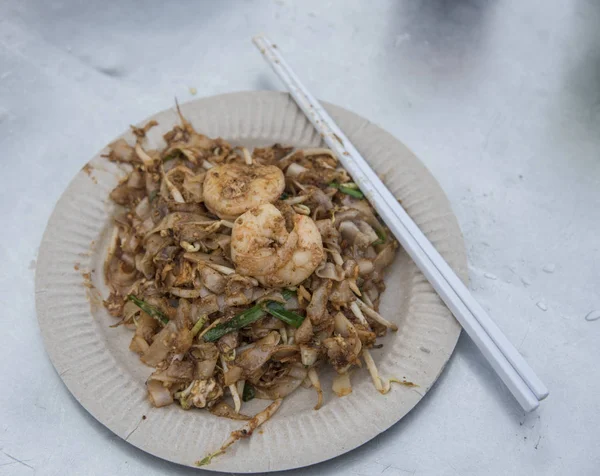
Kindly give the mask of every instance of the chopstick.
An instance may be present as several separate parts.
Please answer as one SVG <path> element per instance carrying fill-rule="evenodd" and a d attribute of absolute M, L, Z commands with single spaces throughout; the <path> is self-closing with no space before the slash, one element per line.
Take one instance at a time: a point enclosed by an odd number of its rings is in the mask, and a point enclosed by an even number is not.
<path fill-rule="evenodd" d="M 258 36 L 252 39 L 267 61 L 286 86 L 291 95 L 313 125 L 322 135 L 326 143 L 337 155 L 339 159 L 404 248 L 424 274 L 445 303 L 526 412 L 535 409 L 548 394 L 548 390 L 514 347 L 473 297 L 464 285 L 356 149 L 314 97 L 308 91 L 285 61 L 273 43 L 263 36 Z"/>

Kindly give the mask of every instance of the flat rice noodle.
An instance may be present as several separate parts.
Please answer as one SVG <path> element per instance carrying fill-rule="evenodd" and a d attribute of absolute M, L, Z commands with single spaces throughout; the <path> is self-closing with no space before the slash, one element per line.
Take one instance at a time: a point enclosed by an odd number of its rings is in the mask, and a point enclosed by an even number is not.
<path fill-rule="evenodd" d="M 121 248 L 123 252 L 120 257 L 120 259 L 124 264 L 127 268 L 131 268 L 132 272 L 135 268 L 134 257 L 130 254 L 126 253 L 123 247 L 123 246 L 128 239 L 127 237 L 123 242 Z"/>
<path fill-rule="evenodd" d="M 228 370 L 223 374 L 224 384 L 227 386 L 233 385 L 238 381 L 242 379 L 245 370 L 237 366 L 233 365 L 228 368 Z"/>
<path fill-rule="evenodd" d="M 173 398 L 169 389 L 165 388 L 161 382 L 156 380 L 152 380 L 147 383 L 148 396 L 152 405 L 156 407 L 161 407 L 166 406 L 173 403 Z"/>
<path fill-rule="evenodd" d="M 373 246 L 368 246 L 364 251 L 363 257 L 372 260 L 376 258 L 377 254 L 377 252 Z"/>
<path fill-rule="evenodd" d="M 368 223 L 362 220 L 358 221 L 356 224 L 361 232 L 369 238 L 369 244 L 376 242 L 379 238 L 378 234 L 375 231 Z"/>
<path fill-rule="evenodd" d="M 221 249 L 226 256 L 230 256 L 230 250 L 231 236 L 229 235 L 218 233 L 213 233 L 209 236 L 205 237 L 202 241 L 203 246 L 207 249 L 214 250 Z"/>
<path fill-rule="evenodd" d="M 335 214 L 335 224 L 339 227 L 340 224 L 347 221 L 354 221 L 359 220 L 363 218 L 363 214 L 359 210 L 350 208 L 344 208 L 346 209 L 338 210 Z"/>
<path fill-rule="evenodd" d="M 300 309 L 304 309 L 304 307 L 301 307 L 299 301 L 296 295 L 291 296 L 286 302 L 284 306 L 286 310 L 288 310 L 295 311 Z"/>
<path fill-rule="evenodd" d="M 211 254 L 199 252 L 187 252 L 183 254 L 183 258 L 192 262 L 196 263 L 209 262 L 220 265 L 225 266 L 229 266 L 229 263 L 224 259 L 222 255 L 218 254 Z"/>
<path fill-rule="evenodd" d="M 147 352 L 141 357 L 141 361 L 147 365 L 155 367 L 164 360 L 165 360 L 171 350 L 172 340 L 172 335 L 177 334 L 177 328 L 174 322 L 169 322 L 159 333 L 154 336 L 154 339 Z"/>
<path fill-rule="evenodd" d="M 356 261 L 352 259 L 347 259 L 344 263 L 342 267 L 345 277 L 355 279 L 358 275 L 358 265 Z"/>
<path fill-rule="evenodd" d="M 270 290 L 265 294 L 261 297 L 261 298 L 257 300 L 257 303 L 261 303 L 265 301 L 273 301 L 278 302 L 284 304 L 286 304 L 286 300 L 283 296 L 280 290 Z"/>
<path fill-rule="evenodd" d="M 201 361 L 196 362 L 195 373 L 195 378 L 201 380 L 205 380 L 213 376 L 216 365 L 218 360 L 218 356 L 213 359 L 209 359 Z"/>
<path fill-rule="evenodd" d="M 145 244 L 146 248 L 145 253 L 142 255 L 138 254 L 135 259 L 136 267 L 147 279 L 151 279 L 154 276 L 155 272 L 154 258 L 159 251 L 172 242 L 171 238 L 161 236 L 157 234 L 151 236 L 147 239 Z"/>
<path fill-rule="evenodd" d="M 205 342 L 201 342 L 193 345 L 191 352 L 194 357 L 199 360 L 212 359 L 218 359 L 219 355 L 218 349 L 215 343 L 211 342 Z"/>
<path fill-rule="evenodd" d="M 321 342 L 325 339 L 329 337 L 333 334 L 334 325 L 334 321 L 333 317 L 330 313 L 326 311 L 325 316 L 322 322 L 317 326 L 313 326 L 314 332 L 314 338 L 316 342 Z"/>
<path fill-rule="evenodd" d="M 146 237 L 147 240 L 150 235 L 160 232 L 159 231 L 172 229 L 183 224 L 213 222 L 214 220 L 204 215 L 186 212 L 176 212 L 166 215 L 155 228 L 150 231 Z"/>
<path fill-rule="evenodd" d="M 174 287 L 170 287 L 169 292 L 173 295 L 181 298 L 194 299 L 199 298 L 203 292 L 199 289 L 189 289 Z"/>
<path fill-rule="evenodd" d="M 393 243 L 389 243 L 381 248 L 373 262 L 373 265 L 376 271 L 381 272 L 386 268 L 393 262 L 395 255 L 395 248 Z"/>
<path fill-rule="evenodd" d="M 109 243 L 107 253 L 103 266 L 103 273 L 106 284 L 107 282 L 108 284 L 109 276 L 110 265 L 119 247 L 119 241 L 120 227 L 118 223 L 114 224 Z"/>
<path fill-rule="evenodd" d="M 324 168 L 320 168 L 307 171 L 309 172 L 302 173 L 299 177 L 299 181 L 303 183 L 308 183 L 324 185 L 334 182 L 344 182 L 348 180 L 348 174 L 342 169 L 337 169 L 333 170 L 328 168 Z"/>
<path fill-rule="evenodd" d="M 141 354 L 145 353 L 148 349 L 149 345 L 146 340 L 142 337 L 138 335 L 134 335 L 130 343 L 129 348 L 132 351 L 136 353 Z"/>
<path fill-rule="evenodd" d="M 187 286 L 192 285 L 195 275 L 195 268 L 191 262 L 179 260 L 175 261 L 172 259 L 170 259 L 168 264 L 175 265 L 171 273 L 174 279 L 173 281 L 165 280 L 165 283 L 170 286 L 177 287 Z M 161 255 L 164 251 L 168 248 L 164 248 L 161 252 Z"/>
<path fill-rule="evenodd" d="M 251 373 L 259 368 L 269 360 L 277 348 L 276 346 L 270 345 L 258 345 L 238 354 L 233 364 L 242 368 L 246 374 Z"/>
<path fill-rule="evenodd" d="M 357 260 L 357 261 L 359 272 L 359 276 L 363 277 L 368 275 L 372 273 L 373 272 L 375 268 L 374 269 L 373 261 L 368 259 L 362 258 L 361 258 Z"/>
<path fill-rule="evenodd" d="M 167 369 L 155 371 L 149 378 L 150 381 L 156 380 L 170 385 L 172 384 L 188 382 L 192 380 L 194 375 L 194 363 L 190 361 L 182 361 L 174 360 Z"/>
<path fill-rule="evenodd" d="M 196 364 L 196 379 L 201 380 L 206 380 L 213 376 L 214 372 L 219 356 L 219 352 L 215 343 L 202 342 L 193 346 L 191 353 L 194 358 L 197 359 Z"/>
<path fill-rule="evenodd" d="M 284 147 L 279 144 L 275 144 L 271 147 L 259 148 L 254 148 L 252 155 L 255 161 L 257 161 L 263 165 L 278 165 L 279 161 L 283 158 L 287 156 L 294 149 L 291 147 Z"/>
<path fill-rule="evenodd" d="M 174 353 L 179 354 L 183 354 L 187 352 L 191 347 L 193 343 L 193 337 L 190 329 L 184 327 L 179 329 L 172 344 Z"/>
<path fill-rule="evenodd" d="M 351 289 L 347 279 L 340 282 L 336 282 L 333 284 L 331 293 L 329 297 L 329 301 L 337 307 L 345 306 L 356 300 L 356 296 Z"/>
<path fill-rule="evenodd" d="M 144 197 L 135 208 L 135 213 L 142 221 L 150 217 L 151 211 L 151 209 L 148 197 Z"/>
<path fill-rule="evenodd" d="M 309 204 L 310 203 L 322 208 L 323 210 L 328 211 L 333 208 L 333 204 L 331 198 L 324 192 L 320 188 L 312 186 L 307 186 L 306 191 L 310 196 Z"/>
<path fill-rule="evenodd" d="M 205 296 L 200 299 L 193 302 L 191 312 L 192 320 L 196 321 L 202 316 L 208 316 L 218 311 L 219 309 L 217 298 L 216 294 L 210 294 Z"/>
<path fill-rule="evenodd" d="M 206 229 L 211 225 L 207 225 L 198 223 L 192 223 L 188 224 L 178 224 L 175 229 L 178 231 L 180 240 L 186 241 L 191 243 L 210 239 L 210 235 L 214 232 Z"/>
<path fill-rule="evenodd" d="M 132 233 L 128 237 L 125 242 L 121 243 L 121 249 L 128 254 L 122 257 L 128 257 L 132 255 L 135 256 L 137 250 L 140 244 L 140 240 L 136 235 Z M 131 258 L 131 265 L 134 265 L 135 262 L 133 258 Z"/>
<path fill-rule="evenodd" d="M 194 202 L 198 203 L 203 202 L 203 183 L 205 174 L 200 174 L 197 176 L 185 176 L 182 186 L 183 191 L 183 195 L 187 203 L 188 202 Z"/>
<path fill-rule="evenodd" d="M 158 194 L 159 188 L 159 184 L 156 180 L 155 182 L 151 173 L 147 173 L 145 177 L 146 195 L 148 197 L 155 196 Z"/>
<path fill-rule="evenodd" d="M 109 196 L 111 200 L 120 205 L 126 206 L 132 204 L 144 198 L 146 191 L 143 189 L 128 187 L 127 183 L 122 183 L 110 192 Z"/>
<path fill-rule="evenodd" d="M 337 312 L 334 317 L 334 329 L 335 333 L 343 337 L 356 336 L 356 330 L 354 326 L 342 312 Z"/>
<path fill-rule="evenodd" d="M 239 331 L 234 331 L 227 334 L 220 338 L 217 342 L 217 346 L 220 352 L 225 354 L 230 352 L 231 350 L 236 349 L 239 345 Z"/>
<path fill-rule="evenodd" d="M 255 386 L 255 397 L 260 399 L 273 400 L 285 397 L 295 391 L 302 383 L 304 379 L 291 378 L 289 375 L 277 380 L 276 384 L 267 388 L 259 386 Z"/>
<path fill-rule="evenodd" d="M 109 160 L 117 162 L 122 162 L 126 163 L 139 162 L 134 152 L 134 148 L 128 144 L 125 139 L 118 139 L 110 145 Z"/>
<path fill-rule="evenodd" d="M 246 383 L 250 383 L 254 386 L 260 384 L 262 378 L 268 369 L 268 365 L 263 365 L 263 366 L 253 372 L 248 374 L 245 379 Z"/>
<path fill-rule="evenodd" d="M 243 306 L 249 304 L 252 300 L 243 292 L 239 292 L 230 294 L 225 297 L 225 304 L 230 307 L 237 306 Z"/>
<path fill-rule="evenodd" d="M 373 212 L 373 210 L 368 201 L 354 198 L 349 195 L 345 195 L 342 199 L 342 204 L 347 209 L 359 211 L 361 215 L 362 219 L 364 219 L 373 226 L 373 221 L 379 223 Z"/>
<path fill-rule="evenodd" d="M 275 346 L 279 344 L 281 340 L 281 333 L 275 331 L 270 332 L 264 337 L 256 341 L 253 345 L 257 346 L 266 345 L 271 346 Z M 282 321 L 276 320 L 280 323 Z M 267 320 L 267 318 L 263 320 Z"/>
<path fill-rule="evenodd" d="M 177 175 L 181 181 L 184 177 L 189 176 L 194 177 L 195 175 L 194 171 L 184 164 L 186 163 L 174 159 L 174 161 L 168 161 L 167 165 L 173 164 L 174 165 L 167 170 L 167 166 L 164 166 L 165 172 L 168 177 L 177 180 Z M 206 172 L 202 172 L 199 175 L 203 176 Z"/>
<path fill-rule="evenodd" d="M 324 242 L 337 242 L 340 236 L 339 232 L 335 226 L 330 219 L 322 219 L 315 222 Z"/>
<path fill-rule="evenodd" d="M 285 359 L 293 355 L 299 353 L 300 349 L 299 345 L 278 345 L 270 357 L 275 361 L 280 361 Z"/>
<path fill-rule="evenodd" d="M 171 201 L 167 204 L 166 214 L 173 212 L 180 212 L 193 214 L 205 216 L 206 213 L 208 213 L 206 209 L 202 204 L 196 203 L 179 203 Z M 214 220 L 214 218 L 209 218 L 209 220 Z"/>
<path fill-rule="evenodd" d="M 344 221 L 339 225 L 339 229 L 343 239 L 349 243 L 360 248 L 365 248 L 378 239 L 375 233 L 375 240 L 368 234 L 362 231 L 361 230 L 358 225 L 351 221 Z"/>
<path fill-rule="evenodd" d="M 375 303 L 378 301 L 380 294 L 379 290 L 374 286 L 371 286 L 367 288 L 364 288 L 367 295 L 372 302 Z"/>
<path fill-rule="evenodd" d="M 340 374 L 336 374 L 333 380 L 332 390 L 338 397 L 342 397 L 347 395 L 352 392 L 352 388 L 348 371 Z"/>
<path fill-rule="evenodd" d="M 175 322 L 179 329 L 184 328 L 188 328 L 192 326 L 191 319 L 191 303 L 187 300 L 182 298 L 178 300 L 175 316 Z"/>
<path fill-rule="evenodd" d="M 254 278 L 248 276 L 244 276 L 237 274 L 230 274 L 227 280 L 226 291 L 228 294 L 232 294 L 252 288 L 256 287 L 259 285 L 258 281 Z"/>
<path fill-rule="evenodd" d="M 320 264 L 315 271 L 315 273 L 318 277 L 335 281 L 341 281 L 345 278 L 345 274 L 341 266 L 335 265 L 334 263 L 325 261 Z"/>
<path fill-rule="evenodd" d="M 108 267 L 108 280 L 110 287 L 120 292 L 121 295 L 126 295 L 131 287 L 138 279 L 138 272 L 136 268 L 125 263 L 118 258 L 114 257 Z"/>
<path fill-rule="evenodd" d="M 299 344 L 305 344 L 311 341 L 313 337 L 313 327 L 310 319 L 304 319 L 300 327 L 296 331 L 294 335 L 295 342 Z"/>
<path fill-rule="evenodd" d="M 122 317 L 121 321 L 110 327 L 117 327 L 120 325 L 129 325 L 133 324 L 133 320 L 136 316 L 141 314 L 142 312 L 139 307 L 136 306 L 133 302 L 129 301 L 124 301 L 119 314 L 119 315 L 115 317 Z"/>
<path fill-rule="evenodd" d="M 136 226 L 136 233 L 141 236 L 146 236 L 149 231 L 155 226 L 152 217 L 150 216 L 145 219 L 139 226 Z"/>
<path fill-rule="evenodd" d="M 303 380 L 307 375 L 307 370 L 304 365 L 300 363 L 296 363 L 289 366 L 289 371 L 287 375 L 292 378 L 295 378 Z"/>
<path fill-rule="evenodd" d="M 144 176 L 137 170 L 134 169 L 130 174 L 126 182 L 128 187 L 136 189 L 140 189 L 144 188 L 145 184 Z"/>
<path fill-rule="evenodd" d="M 300 349 L 301 359 L 303 365 L 309 367 L 315 364 L 318 358 L 319 354 L 319 349 L 315 347 L 304 345 L 300 345 Z"/>
<path fill-rule="evenodd" d="M 227 284 L 226 279 L 223 275 L 218 272 L 207 266 L 200 266 L 198 269 L 201 279 L 203 285 L 208 289 L 216 294 L 221 294 L 225 292 L 226 284 Z"/>
<path fill-rule="evenodd" d="M 317 325 L 324 320 L 326 313 L 326 306 L 332 286 L 332 282 L 329 280 L 323 280 L 321 283 L 313 293 L 311 301 L 307 308 L 307 317 L 311 320 L 312 324 Z"/>
<path fill-rule="evenodd" d="M 155 332 L 159 325 L 158 321 L 144 312 L 140 311 L 135 331 L 135 335 L 141 337 L 148 342 L 151 340 Z M 127 304 L 137 307 L 134 303 L 128 301 L 125 307 L 128 308 Z"/>
<path fill-rule="evenodd" d="M 280 320 L 272 316 L 268 315 L 257 322 L 257 326 L 264 329 L 275 330 L 281 329 L 285 327 L 285 324 Z M 279 332 L 276 334 L 280 336 Z M 274 333 L 270 333 L 270 335 Z"/>
<path fill-rule="evenodd" d="M 260 302 L 263 298 L 264 296 L 270 292 L 271 291 L 266 289 L 259 287 L 253 289 L 252 297 L 251 298 L 252 302 Z"/>

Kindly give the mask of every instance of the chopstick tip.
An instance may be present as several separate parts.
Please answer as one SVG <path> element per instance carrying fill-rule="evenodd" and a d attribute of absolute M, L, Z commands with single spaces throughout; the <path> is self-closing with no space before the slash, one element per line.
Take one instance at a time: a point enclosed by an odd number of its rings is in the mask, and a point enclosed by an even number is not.
<path fill-rule="evenodd" d="M 258 43 L 261 41 L 265 41 L 265 37 L 264 33 L 258 33 L 252 37 L 252 42 L 256 45 L 258 46 Z"/>

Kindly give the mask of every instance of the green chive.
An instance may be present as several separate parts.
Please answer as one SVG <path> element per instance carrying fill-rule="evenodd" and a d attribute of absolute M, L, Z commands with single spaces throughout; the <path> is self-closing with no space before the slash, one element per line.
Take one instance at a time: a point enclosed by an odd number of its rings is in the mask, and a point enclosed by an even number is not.
<path fill-rule="evenodd" d="M 165 325 L 168 324 L 169 320 L 165 314 L 161 310 L 154 306 L 140 299 L 133 295 L 128 295 L 128 299 L 136 305 L 143 311 L 160 322 Z"/>
<path fill-rule="evenodd" d="M 172 153 L 163 158 L 163 163 L 174 159 L 180 156 L 176 153 Z"/>
<path fill-rule="evenodd" d="M 283 306 L 281 304 L 270 300 L 266 305 L 260 304 L 254 306 L 246 310 L 224 323 L 218 325 L 208 331 L 203 337 L 206 342 L 213 342 L 219 339 L 223 336 L 231 332 L 238 330 L 255 322 L 264 316 L 267 311 L 268 313 L 273 305 Z M 284 289 L 281 294 L 287 300 L 291 298 L 294 294 L 294 292 L 287 289 Z"/>
<path fill-rule="evenodd" d="M 243 390 L 242 399 L 245 403 L 255 398 L 255 390 L 253 386 L 247 383 L 246 383 Z"/>
<path fill-rule="evenodd" d="M 195 337 L 200 331 L 204 325 L 207 319 L 207 316 L 203 315 L 198 320 L 194 325 L 191 331 L 193 337 L 194 336 Z"/>
<path fill-rule="evenodd" d="M 255 322 L 264 316 L 264 310 L 258 305 L 246 310 L 236 316 L 229 321 L 218 325 L 206 332 L 203 337 L 205 341 L 210 342 L 216 341 L 225 335 L 229 333 L 247 326 Z"/>
<path fill-rule="evenodd" d="M 353 188 L 349 186 L 346 186 L 342 184 L 339 184 L 335 182 L 330 182 L 329 186 L 337 189 L 341 192 L 354 197 L 356 198 L 363 199 L 365 196 L 359 189 Z"/>
<path fill-rule="evenodd" d="M 303 321 L 304 317 L 294 312 L 286 310 L 281 303 L 274 302 L 270 302 L 265 308 L 268 313 L 273 316 L 287 324 L 292 326 L 296 328 L 299 328 Z"/>
<path fill-rule="evenodd" d="M 374 241 L 371 245 L 379 245 L 384 244 L 387 240 L 387 236 L 384 230 L 382 229 L 378 230 L 376 229 L 374 230 L 378 237 L 378 240 Z"/>

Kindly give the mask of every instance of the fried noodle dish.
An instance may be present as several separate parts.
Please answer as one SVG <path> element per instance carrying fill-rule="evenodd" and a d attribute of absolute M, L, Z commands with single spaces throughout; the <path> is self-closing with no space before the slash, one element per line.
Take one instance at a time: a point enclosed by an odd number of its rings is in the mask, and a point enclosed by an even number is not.
<path fill-rule="evenodd" d="M 146 383 L 150 403 L 158 408 L 175 403 L 185 410 L 200 408 L 217 415 L 247 422 L 231 434 L 221 449 L 197 463 L 204 464 L 242 437 L 248 436 L 276 412 L 284 398 L 301 386 L 317 390 L 316 410 L 323 402 L 319 372 L 330 365 L 336 371 L 332 389 L 339 397 L 351 394 L 350 370 L 365 365 L 377 390 L 387 393 L 391 380 L 381 378 L 369 351 L 386 332 L 398 328 L 377 312 L 384 288 L 384 270 L 392 263 L 398 246 L 361 192 L 328 148 L 295 149 L 278 145 L 250 150 L 198 134 L 180 112 L 181 123 L 164 135 L 166 146 L 161 150 L 144 149 L 146 132 L 157 123 L 153 121 L 142 128 L 132 127 L 137 142 L 133 146 L 121 139 L 110 145 L 109 160 L 128 164 L 129 175 L 109 194 L 118 207 L 103 272 L 111 294 L 104 303 L 110 314 L 121 320 L 116 324 L 134 331 L 129 347 L 144 364 L 155 369 Z M 244 402 L 257 398 L 273 402 L 252 418 L 243 413 Z"/>

